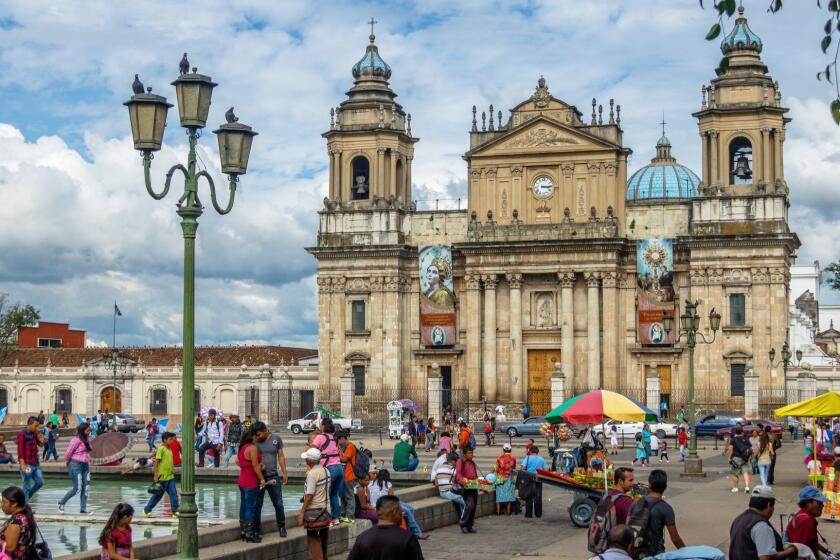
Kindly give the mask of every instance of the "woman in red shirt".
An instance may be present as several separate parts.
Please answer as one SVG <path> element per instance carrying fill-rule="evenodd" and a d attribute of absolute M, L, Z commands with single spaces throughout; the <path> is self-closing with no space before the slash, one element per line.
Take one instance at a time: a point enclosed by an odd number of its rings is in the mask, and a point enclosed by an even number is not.
<path fill-rule="evenodd" d="M 256 503 L 258 490 L 265 487 L 265 482 L 260 465 L 261 457 L 254 443 L 254 434 L 250 428 L 243 432 L 240 442 L 240 449 L 237 455 L 240 472 L 237 482 L 240 489 L 240 533 L 242 540 L 249 542 L 261 542 L 260 532 L 255 522 L 256 516 Z"/>
<path fill-rule="evenodd" d="M 504 444 L 502 454 L 497 458 L 495 467 L 496 477 L 495 485 L 496 497 L 496 514 L 500 516 L 503 505 L 508 516 L 511 514 L 512 505 L 515 500 L 515 492 L 512 472 L 516 465 L 516 459 L 511 455 L 512 449 L 509 444 Z"/>

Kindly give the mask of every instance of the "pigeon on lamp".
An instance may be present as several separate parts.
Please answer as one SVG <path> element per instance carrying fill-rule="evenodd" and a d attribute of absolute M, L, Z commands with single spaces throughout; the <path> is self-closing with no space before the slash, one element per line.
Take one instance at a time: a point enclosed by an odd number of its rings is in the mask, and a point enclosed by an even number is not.
<path fill-rule="evenodd" d="M 189 61 L 187 57 L 187 53 L 185 52 L 179 64 L 179 70 L 181 75 L 187 74 L 189 70 L 190 66 Z"/>
<path fill-rule="evenodd" d="M 143 83 L 139 79 L 139 75 L 135 73 L 135 78 L 132 84 L 132 87 L 134 94 L 144 94 L 145 90 Z"/>
<path fill-rule="evenodd" d="M 225 114 L 226 122 L 229 123 L 234 123 L 238 121 L 238 117 L 235 116 L 234 111 L 234 107 L 232 107 L 227 110 Z"/>

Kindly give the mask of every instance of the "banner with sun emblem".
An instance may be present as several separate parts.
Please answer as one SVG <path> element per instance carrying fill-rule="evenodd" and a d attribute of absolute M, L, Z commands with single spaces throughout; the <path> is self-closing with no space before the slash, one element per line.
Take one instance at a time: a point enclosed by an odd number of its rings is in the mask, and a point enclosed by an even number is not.
<path fill-rule="evenodd" d="M 453 288 L 451 248 L 445 245 L 418 246 L 420 291 L 420 315 L 422 344 L 426 347 L 453 346 L 456 342 L 456 329 L 455 300 Z"/>
<path fill-rule="evenodd" d="M 673 345 L 675 341 L 675 332 L 667 333 L 664 328 L 663 320 L 666 315 L 674 319 L 674 306 L 675 294 L 673 282 L 673 247 L 671 239 L 648 239 L 646 240 L 637 240 L 637 299 L 638 327 L 640 343 L 644 345 Z"/>

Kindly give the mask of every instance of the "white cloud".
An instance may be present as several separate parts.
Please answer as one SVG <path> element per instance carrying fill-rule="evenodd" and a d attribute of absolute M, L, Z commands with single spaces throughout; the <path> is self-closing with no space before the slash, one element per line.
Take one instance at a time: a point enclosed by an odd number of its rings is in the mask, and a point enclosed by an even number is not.
<path fill-rule="evenodd" d="M 209 207 L 200 221 L 197 255 L 197 338 L 199 342 L 316 342 L 315 262 L 302 248 L 315 242 L 319 202 L 325 194 L 327 158 L 321 133 L 328 127 L 329 108 L 341 102 L 352 83 L 349 68 L 363 53 L 369 31 L 364 21 L 376 13 L 379 51 L 393 69 L 392 86 L 413 118 L 413 132 L 421 138 L 414 160 L 415 199 L 456 199 L 465 195 L 466 167 L 460 156 L 467 148 L 472 105 L 504 111 L 530 95 L 537 77 L 544 73 L 553 94 L 577 106 L 588 118 L 592 96 L 605 106 L 611 97 L 621 104 L 626 144 L 634 149 L 631 172 L 651 158 L 663 110 L 676 157 L 698 170 L 701 150 L 692 111 L 699 109 L 700 85 L 708 82 L 719 59 L 718 47 L 702 38 L 714 18 L 713 9 L 663 0 L 645 3 L 528 1 L 390 3 L 226 2 L 215 0 L 172 3 L 161 0 L 130 4 L 9 0 L 2 7 L 0 33 L 0 85 L 6 108 L 0 118 L 0 288 L 40 306 L 45 318 L 70 320 L 97 340 L 110 340 L 110 304 L 116 298 L 124 312 L 122 338 L 133 344 L 174 344 L 180 340 L 182 245 L 173 194 L 157 203 L 144 192 L 140 159 L 131 148 L 124 102 L 135 71 L 156 92 L 174 99 L 171 83 L 181 53 L 188 50 L 192 63 L 218 81 L 209 124 L 222 122 L 222 113 L 233 104 L 242 120 L 258 129 L 250 166 L 232 214 L 219 218 Z M 792 110 L 785 159 L 792 200 L 791 223 L 805 243 L 799 256 L 827 261 L 840 257 L 820 238 L 838 227 L 838 129 L 830 123 L 824 101 L 832 95 L 813 76 L 825 64 L 813 40 L 824 20 L 821 10 L 786 6 L 781 15 L 768 15 L 764 2 L 747 2 L 751 28 L 765 40 L 763 56 Z M 152 175 L 159 190 L 166 168 L 185 157 L 185 139 L 172 110 L 163 150 L 156 155 Z M 224 191 L 214 139 L 207 129 L 200 156 Z"/>

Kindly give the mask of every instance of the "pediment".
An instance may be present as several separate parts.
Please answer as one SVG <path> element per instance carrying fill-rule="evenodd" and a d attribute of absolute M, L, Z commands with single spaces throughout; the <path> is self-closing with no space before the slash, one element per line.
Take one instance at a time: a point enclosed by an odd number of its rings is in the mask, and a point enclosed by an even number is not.
<path fill-rule="evenodd" d="M 517 127 L 485 144 L 477 147 L 466 154 L 471 157 L 479 155 L 484 156 L 523 153 L 568 151 L 615 150 L 621 147 L 573 127 L 558 122 L 544 115 L 541 115 L 521 126 Z"/>

